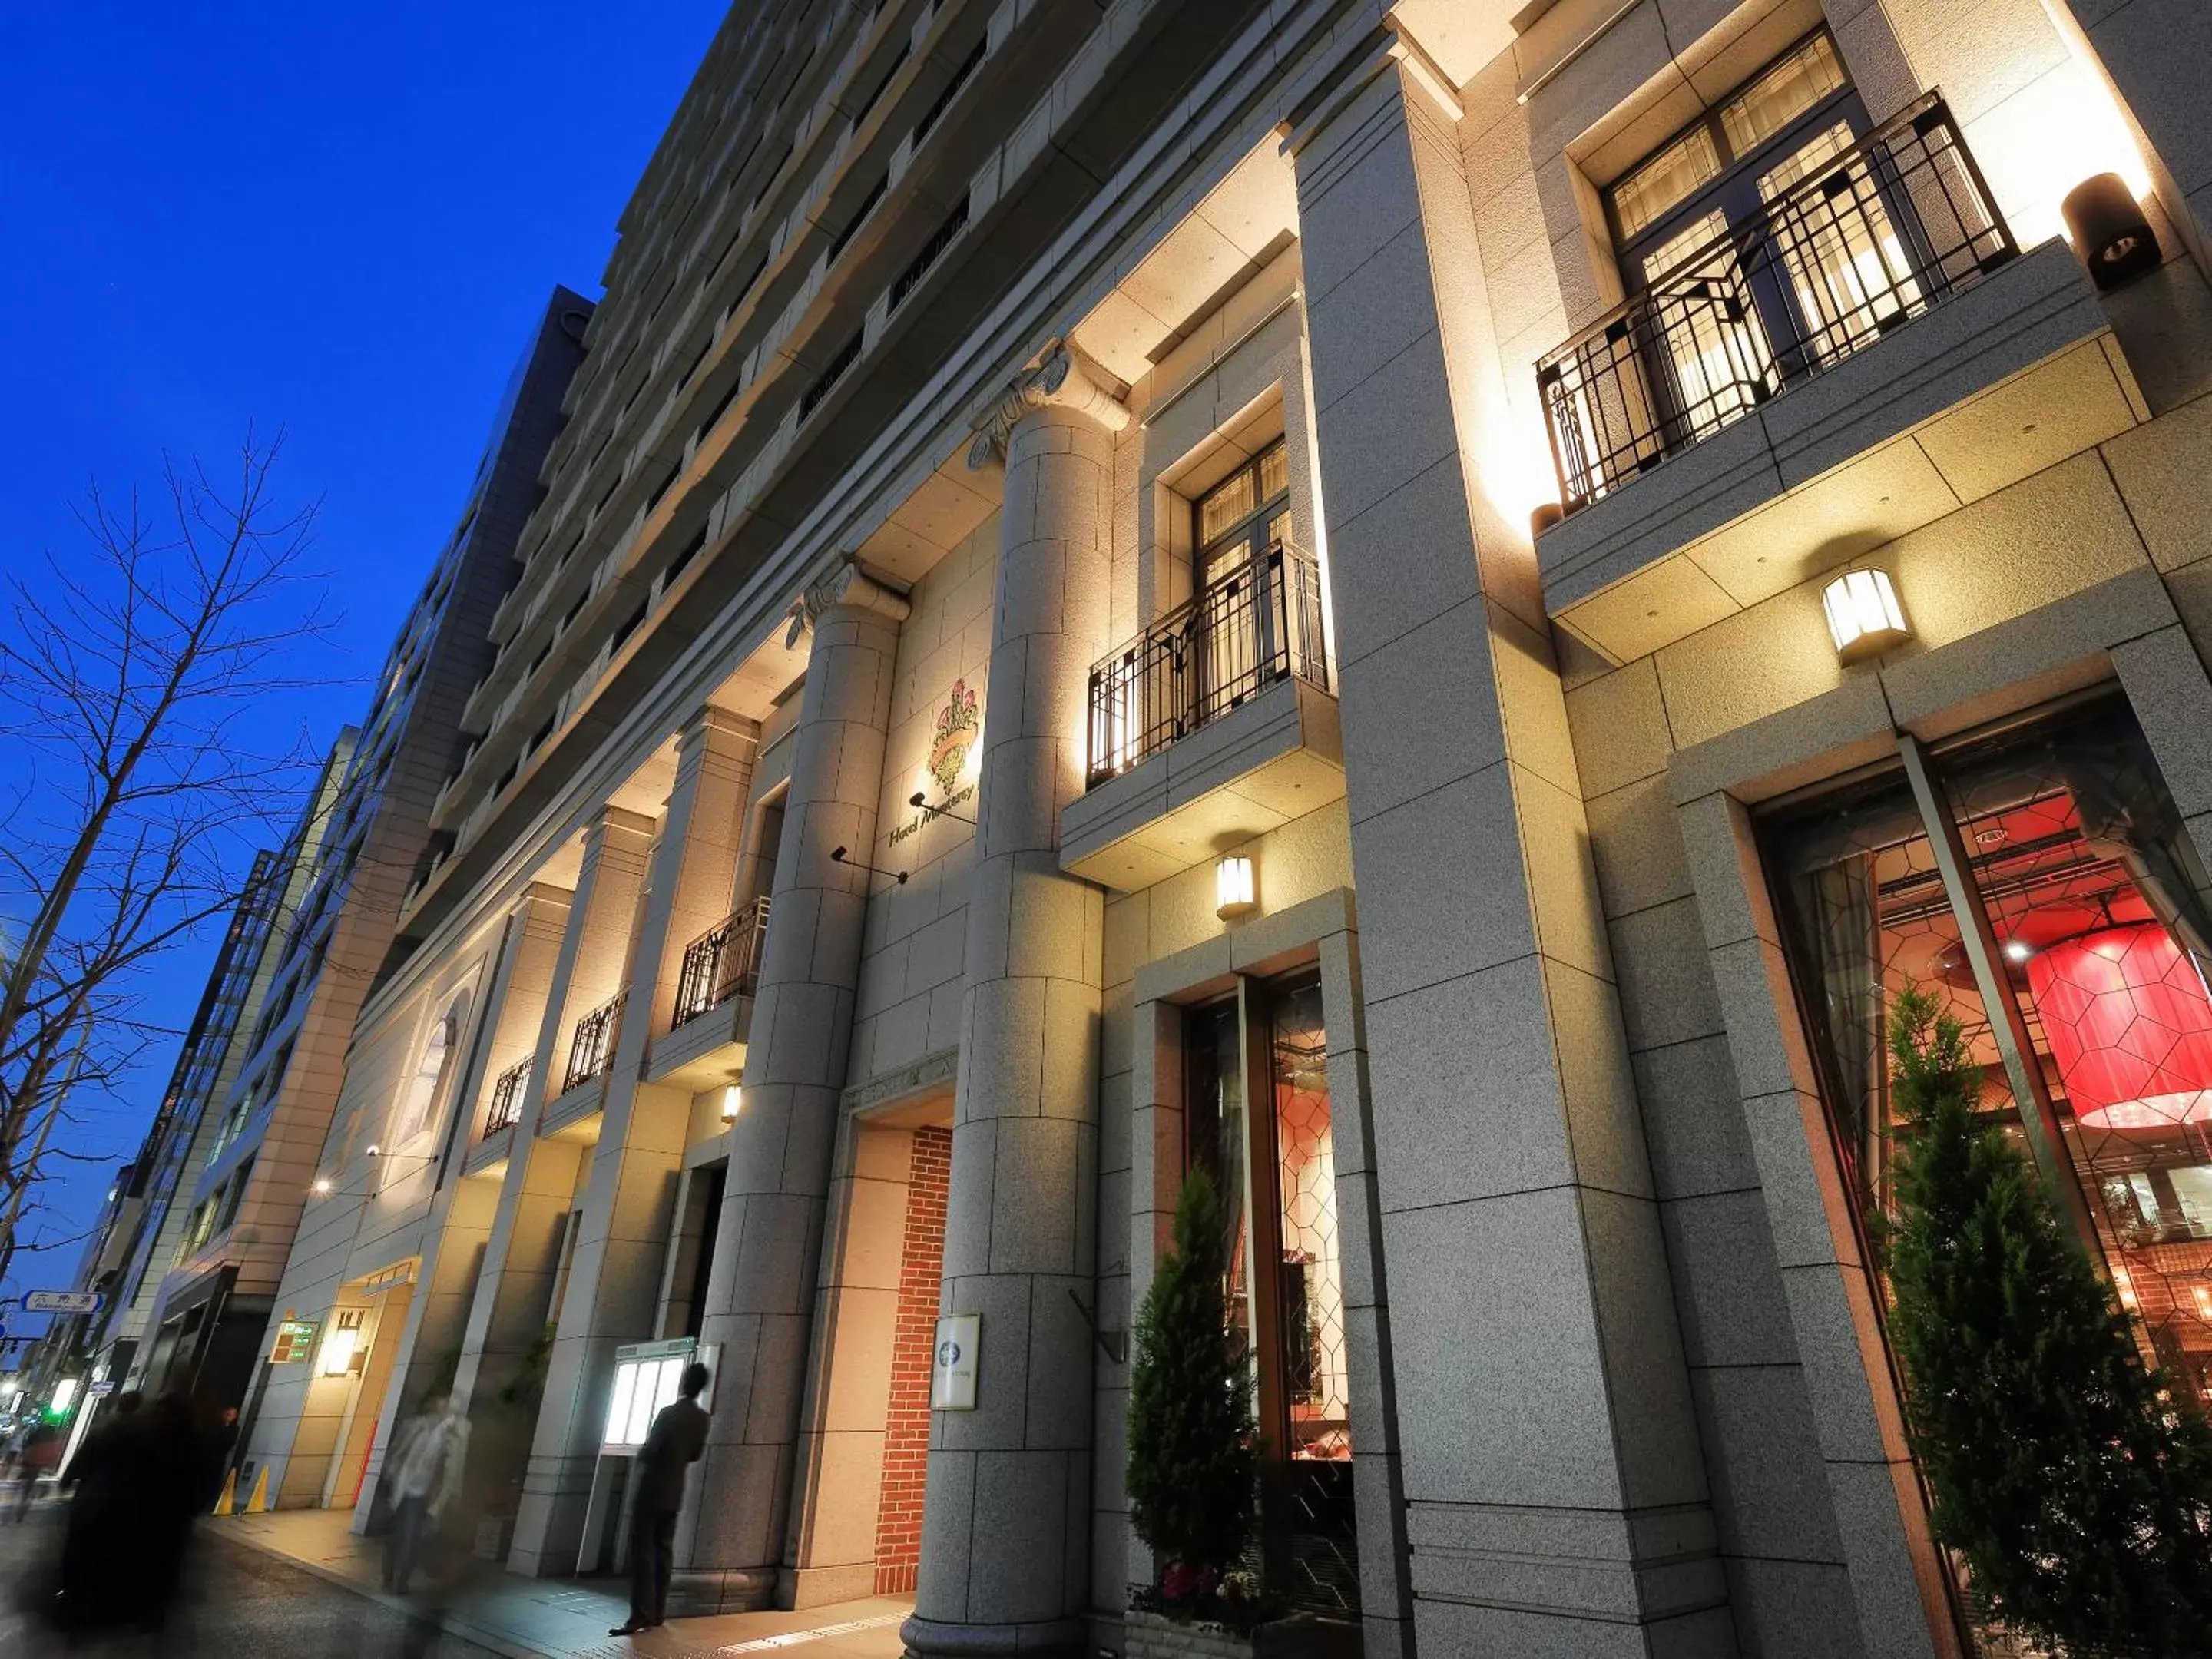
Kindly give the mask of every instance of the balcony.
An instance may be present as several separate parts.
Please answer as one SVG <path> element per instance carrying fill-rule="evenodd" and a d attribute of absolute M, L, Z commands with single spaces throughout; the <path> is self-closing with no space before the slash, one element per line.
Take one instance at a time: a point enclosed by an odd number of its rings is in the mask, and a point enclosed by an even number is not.
<path fill-rule="evenodd" d="M 523 1096 L 532 1067 L 532 1060 L 526 1058 L 500 1075 L 495 1082 L 490 1106 L 484 1121 L 482 1138 L 487 1139 L 514 1127 L 519 1121 Z"/>
<path fill-rule="evenodd" d="M 1648 289 L 1540 362 L 1536 374 L 1565 516 L 1537 538 L 1547 606 L 1561 625 L 1616 662 L 1642 655 L 2112 435 L 2146 413 L 2085 275 L 2063 241 L 2021 253 L 1944 102 L 1929 94 L 1771 203 L 1760 217 L 1686 255 Z"/>
<path fill-rule="evenodd" d="M 580 1018 L 574 1029 L 562 1093 L 565 1095 L 606 1074 L 611 1066 L 625 997 L 621 994 Z"/>
<path fill-rule="evenodd" d="M 741 1072 L 770 912 L 770 897 L 763 893 L 691 941 L 682 954 L 669 1030 L 653 1042 L 646 1070 L 646 1081 L 701 1091 L 734 1080 Z"/>
<path fill-rule="evenodd" d="M 1063 814 L 1060 860 L 1064 868 L 1123 890 L 1148 885 L 1207 858 L 1218 846 L 1268 830 L 1343 794 L 1340 748 L 1326 645 L 1320 571 L 1309 554 L 1276 543 L 1167 614 L 1091 668 L 1088 700 L 1087 793 Z"/>
<path fill-rule="evenodd" d="M 757 980 L 758 966 L 770 908 L 770 897 L 763 895 L 687 945 L 682 959 L 671 1028 L 678 1030 L 741 994 L 750 995 Z"/>

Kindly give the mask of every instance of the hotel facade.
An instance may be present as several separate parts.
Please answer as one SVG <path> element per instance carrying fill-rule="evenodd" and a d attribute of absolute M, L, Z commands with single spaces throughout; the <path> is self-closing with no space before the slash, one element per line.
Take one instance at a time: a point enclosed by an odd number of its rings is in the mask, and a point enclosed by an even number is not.
<path fill-rule="evenodd" d="M 674 1359 L 708 1360 L 714 1427 L 679 1523 L 679 1595 L 692 1611 L 909 1597 L 915 1655 L 1125 1651 L 1130 1589 L 1153 1578 L 1122 1497 L 1130 1329 L 1187 1170 L 1214 1171 L 1237 1217 L 1232 1283 L 1265 1443 L 1260 1570 L 1287 1604 L 1357 1620 L 1368 1654 L 1959 1656 L 1978 1648 L 1905 1445 L 1869 1235 L 1889 1196 L 1884 1011 L 1908 982 L 1934 988 L 1969 1028 L 1992 1112 L 2031 1150 L 2158 1361 L 2212 1394 L 2212 20 L 2186 0 L 887 0 L 873 8 L 789 0 L 733 8 L 635 193 L 550 455 L 392 955 L 362 1010 L 269 1330 L 245 1449 L 279 1504 L 367 1508 L 384 1445 L 414 1401 L 450 1387 L 474 1415 L 478 1546 L 532 1576 L 605 1567 L 618 1547 L 626 1453 Z"/>

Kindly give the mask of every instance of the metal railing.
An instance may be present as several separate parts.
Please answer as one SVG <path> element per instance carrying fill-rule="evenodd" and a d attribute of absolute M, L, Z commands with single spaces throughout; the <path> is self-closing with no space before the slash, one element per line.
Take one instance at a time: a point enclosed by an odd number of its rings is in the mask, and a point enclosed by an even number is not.
<path fill-rule="evenodd" d="M 485 1139 L 515 1126 L 519 1121 L 523 1097 L 532 1066 L 532 1060 L 526 1058 L 501 1074 L 495 1081 L 489 1109 L 483 1125 L 483 1135 Z"/>
<path fill-rule="evenodd" d="M 1095 787 L 1227 713 L 1279 679 L 1294 676 L 1325 690 L 1328 689 L 1319 572 L 1310 555 L 1279 542 L 1215 581 L 1093 666 L 1089 678 L 1088 787 Z"/>
<path fill-rule="evenodd" d="M 671 1030 L 674 1030 L 742 994 L 750 994 L 756 985 L 770 907 L 770 897 L 764 893 L 687 945 L 682 959 Z"/>
<path fill-rule="evenodd" d="M 1536 375 L 1565 510 L 1572 513 L 1744 416 L 1795 383 L 1832 366 L 2013 258 L 2018 248 L 1946 104 L 1931 94 L 1767 204 L 1760 214 L 1686 255 L 1596 325 L 1540 359 Z"/>
<path fill-rule="evenodd" d="M 562 1089 L 563 1094 L 603 1074 L 610 1068 L 625 998 L 619 994 L 611 1000 L 581 1017 L 574 1026 Z"/>

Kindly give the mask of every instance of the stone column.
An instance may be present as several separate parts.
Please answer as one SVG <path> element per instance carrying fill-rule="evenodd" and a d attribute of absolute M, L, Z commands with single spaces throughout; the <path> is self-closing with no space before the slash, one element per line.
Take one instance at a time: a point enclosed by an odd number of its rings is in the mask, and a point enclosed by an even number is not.
<path fill-rule="evenodd" d="M 653 853 L 629 968 L 626 1006 L 609 1071 L 598 1138 L 592 1147 L 532 1451 L 532 1483 L 553 1493 L 543 1531 L 526 1540 L 544 1563 L 574 1562 L 580 1540 L 617 1346 L 653 1339 L 659 1286 L 674 1219 L 672 1204 L 689 1134 L 692 1091 L 643 1081 L 651 1041 L 669 1027 L 681 953 L 690 939 L 726 914 L 757 738 L 756 723 L 709 707 L 700 711 L 679 736 L 676 777 Z"/>
<path fill-rule="evenodd" d="M 1424 1654 L 1731 1655 L 1735 1642 L 1563 701 L 1527 531 L 1498 506 L 1483 459 L 1516 452 L 1495 428 L 1510 420 L 1449 94 L 1410 44 L 1389 38 L 1321 95 L 1290 145 L 1295 161 L 1344 728 L 1382 1249 L 1375 1289 L 1397 1313 L 1391 1332 L 1417 1646 Z"/>
<path fill-rule="evenodd" d="M 524 1346 L 536 1334 L 530 1316 L 550 1317 L 547 1302 L 557 1276 L 564 1218 L 575 1206 L 575 1183 L 584 1148 L 570 1141 L 540 1139 L 538 1131 L 545 1108 L 561 1095 L 575 1020 L 608 1000 L 620 986 L 653 831 L 653 820 L 612 805 L 603 807 L 586 833 L 580 873 L 544 1016 L 532 1073 L 514 1131 L 501 1219 L 514 1216 L 501 1277 L 485 1316 L 505 1312 L 516 1322 Z M 553 1459 L 542 1472 L 533 1454 L 525 1477 L 509 1564 L 516 1571 L 536 1575 L 573 1568 L 574 1539 L 563 1562 L 555 1527 L 556 1514 L 565 1514 L 569 1470 Z M 501 1376 L 480 1373 L 477 1387 L 496 1386 Z"/>
<path fill-rule="evenodd" d="M 913 1654 L 975 1654 L 1074 1648 L 1089 1601 L 1093 1340 L 1083 1311 L 1095 1300 L 1098 1033 L 1103 972 L 1103 893 L 1058 867 L 1060 812 L 1083 790 L 1087 670 L 1108 647 L 1113 437 L 1128 416 L 1058 344 L 1009 393 L 969 453 L 972 468 L 1004 441 L 1006 494 L 979 786 L 980 824 L 966 925 L 966 964 L 941 1304 L 946 1313 L 981 1315 L 977 1410 L 938 1415 L 933 1425 L 916 1612 L 903 1631 Z"/>
<path fill-rule="evenodd" d="M 811 625 L 813 635 L 784 811 L 782 838 L 748 1042 L 742 1111 L 734 1127 L 702 1339 L 719 1349 L 713 1419 L 698 1489 L 704 1496 L 687 1516 L 678 1544 L 688 1587 L 721 1607 L 762 1607 L 774 1595 L 794 1465 L 824 1207 L 852 1029 L 871 875 L 830 857 L 840 847 L 863 859 L 874 845 L 898 641 L 908 603 L 848 562 L 794 606 L 794 632 Z"/>
<path fill-rule="evenodd" d="M 574 1177 L 573 1163 L 558 1194 L 542 1199 L 526 1182 L 532 1151 L 528 1130 L 520 1121 L 510 1135 L 510 1155 L 494 1189 L 494 1204 L 464 1331 L 453 1393 L 465 1407 L 476 1397 L 480 1376 L 487 1392 L 498 1384 L 544 1318 L 551 1288 L 551 1255 Z M 568 890 L 534 883 L 518 902 L 510 922 L 509 956 L 495 989 L 483 1089 L 468 1105 L 460 1156 L 464 1159 L 489 1108 L 491 1081 L 521 1059 L 532 1060 L 532 1078 L 525 1089 L 524 1122 L 534 1123 L 545 1065 L 539 1050 L 573 896 Z M 459 1185 L 494 1185 L 489 1179 L 464 1180 Z"/>

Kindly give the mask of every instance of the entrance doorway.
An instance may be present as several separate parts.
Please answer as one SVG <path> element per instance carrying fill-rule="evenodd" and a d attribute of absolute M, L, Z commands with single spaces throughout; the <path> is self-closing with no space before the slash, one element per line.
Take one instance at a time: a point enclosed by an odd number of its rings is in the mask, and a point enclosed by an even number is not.
<path fill-rule="evenodd" d="M 1261 1566 L 1267 1588 L 1296 1607 L 1346 1616 L 1359 1612 L 1350 1392 L 1326 1036 L 1318 976 L 1310 971 L 1273 981 L 1242 981 L 1236 994 L 1191 1011 L 1186 1032 L 1186 1167 L 1206 1168 L 1223 1194 L 1228 1239 L 1230 1315 L 1250 1355 L 1262 1454 Z"/>

